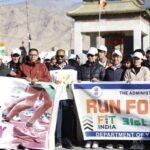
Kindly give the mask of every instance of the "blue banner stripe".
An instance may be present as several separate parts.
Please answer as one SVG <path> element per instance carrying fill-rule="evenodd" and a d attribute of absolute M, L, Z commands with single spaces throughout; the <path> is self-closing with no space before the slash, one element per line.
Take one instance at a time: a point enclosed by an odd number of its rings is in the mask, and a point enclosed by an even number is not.
<path fill-rule="evenodd" d="M 144 90 L 149 89 L 150 89 L 150 84 L 74 84 L 74 89 L 91 89 L 96 86 L 100 87 L 102 89 L 128 89 L 126 90 L 133 89 L 146 89 Z"/>
<path fill-rule="evenodd" d="M 138 137 L 143 138 L 150 138 L 150 132 L 115 132 L 117 131 L 113 132 L 104 132 L 96 131 L 98 132 L 94 131 L 87 131 L 89 132 L 85 132 L 85 136 L 89 138 L 90 137 L 136 137 L 140 138 Z"/>

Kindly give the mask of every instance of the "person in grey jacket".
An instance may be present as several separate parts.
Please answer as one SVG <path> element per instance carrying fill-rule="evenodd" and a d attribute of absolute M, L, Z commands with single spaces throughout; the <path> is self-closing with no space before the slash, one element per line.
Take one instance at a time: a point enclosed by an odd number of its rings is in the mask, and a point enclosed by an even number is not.
<path fill-rule="evenodd" d="M 135 81 L 150 81 L 150 72 L 148 68 L 143 66 L 142 65 L 143 59 L 144 57 L 142 53 L 140 52 L 135 52 L 132 57 L 133 57 L 133 67 L 131 69 L 127 69 L 125 73 L 124 80 L 128 82 Z M 139 150 L 145 149 L 144 143 L 141 141 L 133 141 L 132 145 L 131 145 L 130 149 L 141 149 Z"/>

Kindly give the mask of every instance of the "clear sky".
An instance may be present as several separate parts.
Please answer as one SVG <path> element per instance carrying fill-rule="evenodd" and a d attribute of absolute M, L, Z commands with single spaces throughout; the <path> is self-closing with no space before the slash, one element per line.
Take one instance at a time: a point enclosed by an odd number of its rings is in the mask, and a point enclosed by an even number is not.
<path fill-rule="evenodd" d="M 0 4 L 3 5 L 4 4 L 5 5 L 9 4 L 20 3 L 25 2 L 25 0 L 0 0 Z"/>
<path fill-rule="evenodd" d="M 4 5 L 10 4 L 21 3 L 27 1 L 25 0 L 0 0 L 0 3 L 1 5 L 6 4 Z M 73 0 L 75 3 L 80 2 L 82 2 L 82 0 Z M 60 0 L 62 1 L 64 0 Z M 29 1 L 30 1 L 31 0 L 29 0 Z M 37 0 L 35 0 L 35 1 L 36 1 Z M 44 0 L 43 1 L 44 3 Z"/>

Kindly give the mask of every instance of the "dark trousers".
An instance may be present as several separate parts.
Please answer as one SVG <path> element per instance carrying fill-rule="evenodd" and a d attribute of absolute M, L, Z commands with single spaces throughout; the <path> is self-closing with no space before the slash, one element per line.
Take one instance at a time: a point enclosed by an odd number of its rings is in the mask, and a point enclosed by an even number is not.
<path fill-rule="evenodd" d="M 60 143 L 64 142 L 61 140 L 66 138 L 70 140 L 73 144 L 75 143 L 76 135 L 76 118 L 75 109 L 75 105 L 73 100 L 62 100 L 61 102 L 60 100 L 59 106 L 57 120 L 56 129 L 55 133 L 56 143 Z"/>
<path fill-rule="evenodd" d="M 62 102 L 64 101 L 60 101 L 58 110 L 57 119 L 56 127 L 55 136 L 55 141 L 56 143 L 60 143 L 61 145 L 62 141 Z"/>

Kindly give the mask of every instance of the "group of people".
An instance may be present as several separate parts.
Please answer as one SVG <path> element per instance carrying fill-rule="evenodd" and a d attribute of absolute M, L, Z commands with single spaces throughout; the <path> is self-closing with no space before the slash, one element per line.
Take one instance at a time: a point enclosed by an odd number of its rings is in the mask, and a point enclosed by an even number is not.
<path fill-rule="evenodd" d="M 108 81 L 125 81 L 129 82 L 136 81 L 150 81 L 150 48 L 147 48 L 145 52 L 141 49 L 137 49 L 132 52 L 133 53 L 123 58 L 123 54 L 118 50 L 114 50 L 112 53 L 110 61 L 107 57 L 107 47 L 103 45 L 101 45 L 98 49 L 93 47 L 90 48 L 87 54 L 87 58 L 88 58 L 87 62 L 78 67 L 78 80 L 81 81 L 89 81 L 93 82 Z M 115 147 L 114 146 L 120 149 L 121 149 L 125 148 L 123 144 L 118 144 L 118 142 L 111 141 L 109 142 L 114 144 L 107 144 L 105 145 L 107 149 L 112 149 Z M 144 149 L 144 143 L 140 141 L 134 141 L 131 145 L 130 149 Z M 85 148 L 98 148 L 99 146 L 99 142 L 97 141 L 88 141 L 86 142 L 85 143 Z M 104 145 L 104 141 L 102 145 Z"/>
<path fill-rule="evenodd" d="M 4 57 L 0 56 L 0 76 L 5 76 L 23 78 L 30 82 L 31 84 L 27 89 L 27 91 L 37 93 L 33 96 L 31 96 L 13 103 L 7 108 L 3 114 L 4 121 L 9 121 L 20 112 L 33 106 L 38 96 L 43 98 L 44 104 L 36 110 L 36 111 L 26 124 L 26 127 L 30 128 L 34 127 L 34 124 L 37 119 L 51 107 L 51 99 L 48 95 L 45 90 L 36 88 L 31 85 L 39 81 L 46 82 L 51 82 L 50 72 L 54 70 L 72 69 L 77 71 L 77 82 L 88 81 L 94 82 L 109 81 L 125 81 L 129 82 L 136 81 L 150 81 L 150 48 L 147 48 L 145 52 L 141 49 L 135 49 L 132 53 L 125 57 L 124 57 L 120 50 L 115 50 L 113 51 L 110 59 L 107 58 L 107 53 L 108 49 L 105 45 L 101 45 L 99 48 L 91 47 L 86 54 L 87 58 L 86 62 L 82 64 L 81 58 L 77 55 L 73 54 L 67 59 L 65 50 L 59 48 L 56 52 L 56 55 L 50 58 L 46 57 L 43 63 L 40 62 L 39 53 L 38 49 L 30 49 L 27 56 L 25 56 L 25 59 L 21 59 L 21 49 L 16 49 L 12 50 L 11 55 L 11 60 L 6 66 L 2 61 Z M 60 101 L 59 106 L 57 120 L 56 130 L 55 134 L 56 148 L 60 148 L 65 147 L 69 149 L 73 148 L 73 144 L 76 144 L 76 131 L 77 115 L 75 107 L 74 100 L 70 99 L 65 99 L 67 100 Z M 85 148 L 99 148 L 99 141 L 85 141 Z M 131 145 L 131 149 L 139 149 L 144 148 L 144 144 L 135 140 Z M 111 149 L 115 146 L 117 142 L 114 144 L 109 143 L 105 148 Z M 118 148 L 123 148 L 123 144 L 117 144 Z M 57 80 L 56 79 L 55 83 L 60 85 L 61 81 Z"/>
<path fill-rule="evenodd" d="M 102 44 L 99 48 L 91 47 L 87 53 L 87 59 L 86 63 L 82 64 L 78 63 L 80 62 L 78 56 L 73 55 L 69 57 L 68 63 L 66 63 L 65 55 L 65 51 L 63 50 L 58 50 L 56 54 L 56 62 L 55 67 L 58 69 L 69 69 L 72 67 L 77 70 L 78 76 L 77 75 L 78 82 L 87 81 L 95 82 L 108 81 L 125 81 L 129 82 L 136 81 L 150 81 L 150 48 L 147 48 L 146 52 L 141 49 L 138 49 L 134 50 L 132 54 L 130 54 L 124 58 L 123 59 L 123 55 L 120 50 L 114 50 L 112 53 L 110 61 L 107 57 L 107 47 L 103 45 Z M 68 114 L 69 114 L 70 115 L 72 111 L 71 109 L 74 105 L 73 101 L 67 100 L 61 103 L 59 107 L 59 111 L 57 124 L 56 133 L 60 133 L 56 135 L 56 145 L 58 148 L 62 147 L 64 139 L 63 135 L 62 134 L 61 126 L 63 126 L 63 130 L 67 129 L 69 134 L 70 133 L 75 133 L 66 125 L 70 122 L 74 122 L 74 120 L 77 120 L 76 117 L 75 113 L 72 113 L 72 115 L 69 120 Z M 124 149 L 124 145 L 117 142 L 110 141 L 110 144 L 106 144 L 106 148 L 109 149 L 113 149 L 114 146 L 120 149 Z M 99 142 L 97 141 L 85 141 L 85 148 L 98 148 L 99 146 Z M 144 145 L 145 144 L 140 141 L 134 141 L 131 145 L 130 149 L 144 149 Z M 72 143 L 70 143 L 75 141 L 68 135 L 65 136 L 65 140 L 67 136 L 67 141 L 69 144 L 68 148 L 72 148 Z M 65 110 L 68 109 L 68 113 L 64 117 L 63 111 Z M 66 122 L 64 127 L 62 122 L 65 122 L 65 118 L 67 118 L 67 124 Z M 68 104 L 70 105 L 65 105 L 69 102 L 72 102 Z M 59 83 L 58 80 L 57 83 Z M 65 134 L 67 133 L 66 131 Z M 103 144 L 105 143 L 104 141 Z"/>

